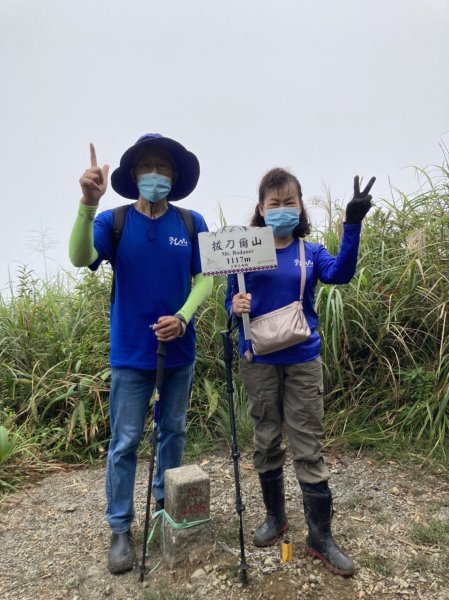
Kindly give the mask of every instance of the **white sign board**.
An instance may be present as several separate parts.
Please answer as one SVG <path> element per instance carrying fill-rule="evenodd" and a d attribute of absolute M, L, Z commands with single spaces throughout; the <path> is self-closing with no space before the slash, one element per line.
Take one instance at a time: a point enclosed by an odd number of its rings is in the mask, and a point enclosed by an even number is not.
<path fill-rule="evenodd" d="M 277 268 L 277 261 L 273 235 L 271 227 L 226 226 L 215 232 L 203 232 L 198 234 L 200 255 L 203 275 L 216 275 L 238 273 L 260 270 Z"/>

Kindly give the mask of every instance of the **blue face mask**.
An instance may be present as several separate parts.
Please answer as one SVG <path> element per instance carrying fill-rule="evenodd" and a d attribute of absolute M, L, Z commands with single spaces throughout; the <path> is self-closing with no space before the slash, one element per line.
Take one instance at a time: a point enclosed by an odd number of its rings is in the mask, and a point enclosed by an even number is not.
<path fill-rule="evenodd" d="M 300 212 L 299 208 L 275 208 L 273 209 L 266 209 L 264 219 L 266 225 L 272 227 L 274 236 L 279 237 L 287 237 L 300 222 Z"/>
<path fill-rule="evenodd" d="M 140 195 L 150 202 L 154 203 L 166 198 L 170 191 L 172 186 L 172 182 L 170 178 L 158 173 L 153 172 L 151 173 L 142 174 L 138 176 L 137 186 L 139 190 Z"/>

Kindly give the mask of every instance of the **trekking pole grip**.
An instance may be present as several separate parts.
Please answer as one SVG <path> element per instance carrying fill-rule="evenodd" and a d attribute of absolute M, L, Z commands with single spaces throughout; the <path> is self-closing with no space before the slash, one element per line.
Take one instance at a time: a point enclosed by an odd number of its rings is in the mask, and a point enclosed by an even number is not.
<path fill-rule="evenodd" d="M 166 342 L 159 342 L 156 354 L 157 354 L 157 362 L 156 383 L 156 387 L 159 392 L 162 386 L 164 366 L 165 362 L 166 354 Z"/>

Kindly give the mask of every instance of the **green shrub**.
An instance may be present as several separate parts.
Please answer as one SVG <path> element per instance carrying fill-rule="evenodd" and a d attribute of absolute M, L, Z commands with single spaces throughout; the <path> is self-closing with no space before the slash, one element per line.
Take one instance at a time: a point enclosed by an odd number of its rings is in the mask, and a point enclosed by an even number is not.
<path fill-rule="evenodd" d="M 396 202 L 383 201 L 364 221 L 357 274 L 347 286 L 318 286 L 316 297 L 325 370 L 326 427 L 330 440 L 374 447 L 386 442 L 417 445 L 429 454 L 446 453 L 449 436 L 449 329 L 448 306 L 449 274 L 449 217 L 448 170 L 444 167 L 435 176 L 419 172 L 427 187 L 411 199 L 401 194 Z M 19 274 L 19 282 L 8 298 L 0 296 L 0 414 L 5 455 L 1 468 L 13 463 L 13 455 L 5 447 L 25 448 L 27 440 L 38 440 L 40 452 L 46 460 L 83 461 L 101 458 L 108 443 L 109 339 L 109 292 L 112 278 L 107 267 L 94 274 L 84 270 L 76 277 L 63 273 L 52 281 L 37 280 L 24 266 Z M 221 334 L 228 320 L 223 305 L 227 280 L 216 277 L 212 294 L 196 317 L 198 342 L 195 381 L 188 415 L 189 443 L 194 454 L 229 441 L 229 422 Z M 252 424 L 247 415 L 246 397 L 237 375 L 237 355 L 234 363 L 235 401 L 239 442 L 243 446 L 251 442 Z M 325 230 L 315 232 L 313 236 L 335 254 L 338 250 L 342 229 L 342 209 L 331 206 L 331 219 Z"/>

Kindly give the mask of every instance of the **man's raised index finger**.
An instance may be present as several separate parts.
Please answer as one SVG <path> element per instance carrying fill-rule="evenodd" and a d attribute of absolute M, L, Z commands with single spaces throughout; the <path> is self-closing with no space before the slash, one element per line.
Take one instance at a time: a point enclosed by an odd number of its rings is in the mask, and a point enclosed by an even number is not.
<path fill-rule="evenodd" d="M 359 177 L 358 175 L 354 177 L 354 197 L 358 197 L 360 194 L 359 181 Z"/>
<path fill-rule="evenodd" d="M 95 148 L 93 143 L 90 143 L 90 157 L 91 167 L 97 167 L 97 160 Z"/>
<path fill-rule="evenodd" d="M 372 177 L 365 188 L 362 193 L 362 197 L 363 196 L 369 195 L 368 194 L 371 189 L 373 185 L 376 180 L 376 177 Z"/>

